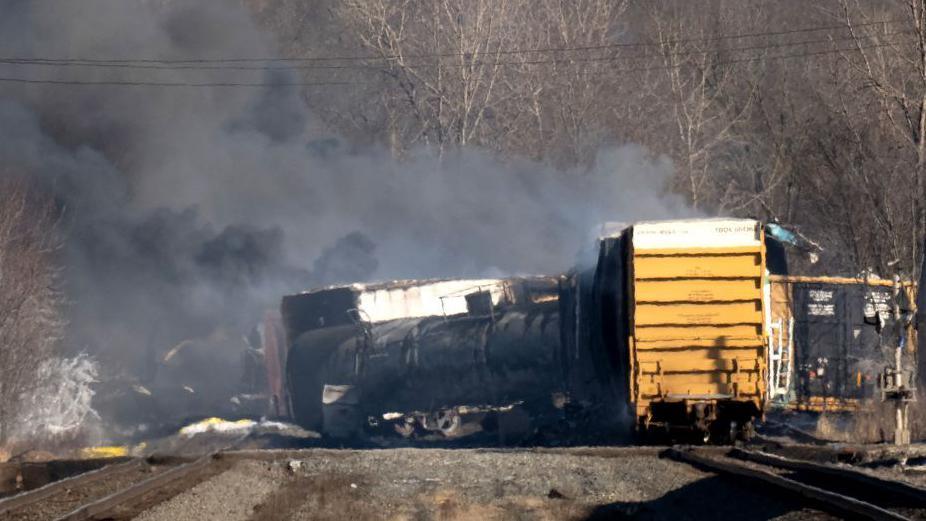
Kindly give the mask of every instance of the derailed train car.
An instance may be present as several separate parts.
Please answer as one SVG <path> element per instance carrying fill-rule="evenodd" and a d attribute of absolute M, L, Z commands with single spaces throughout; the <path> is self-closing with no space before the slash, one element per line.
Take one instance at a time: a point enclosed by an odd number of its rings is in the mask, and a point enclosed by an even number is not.
<path fill-rule="evenodd" d="M 755 220 L 708 219 L 639 223 L 624 229 L 621 233 L 601 239 L 599 257 L 594 271 L 576 272 L 569 277 L 570 290 L 563 295 L 564 352 L 572 354 L 567 372 L 580 382 L 597 381 L 597 385 L 583 386 L 580 401 L 609 403 L 608 415 L 622 415 L 638 433 L 674 437 L 693 435 L 705 441 L 723 441 L 750 435 L 753 420 L 761 416 L 766 399 L 765 314 L 765 248 L 762 226 Z M 579 363 L 583 353 L 589 361 Z"/>
<path fill-rule="evenodd" d="M 914 367 L 914 344 L 908 336 L 912 285 L 899 291 L 891 281 L 788 276 L 781 243 L 765 236 L 763 224 L 749 219 L 702 219 L 638 223 L 598 237 L 595 259 L 563 276 L 517 279 L 404 281 L 380 284 L 339 286 L 285 297 L 282 306 L 282 332 L 268 324 L 264 336 L 281 345 L 265 352 L 277 369 L 268 372 L 275 414 L 286 414 L 306 426 L 337 437 L 382 434 L 454 438 L 477 432 L 515 433 L 512 440 L 552 427 L 574 442 L 612 441 L 633 432 L 722 442 L 751 435 L 752 424 L 771 405 L 814 410 L 846 410 L 878 394 L 877 382 L 898 344 L 904 345 L 904 367 Z"/>
<path fill-rule="evenodd" d="M 478 432 L 500 432 L 523 436 L 535 431 L 541 419 L 555 417 L 561 391 L 558 356 L 560 330 L 557 299 L 558 281 L 555 277 L 534 279 L 405 281 L 367 285 L 356 284 L 314 291 L 283 298 L 282 314 L 289 343 L 286 371 L 292 414 L 299 423 L 340 438 L 370 435 L 432 436 L 454 438 Z"/>
<path fill-rule="evenodd" d="M 288 348 L 285 364 L 289 406 L 293 417 L 302 424 L 338 437 L 391 432 L 406 436 L 435 435 L 450 437 L 485 431 L 536 433 L 549 425 L 582 426 L 582 431 L 608 439 L 631 432 L 696 435 L 705 440 L 723 441 L 748 434 L 754 418 L 761 416 L 766 396 L 764 279 L 765 255 L 762 226 L 754 220 L 718 219 L 639 223 L 600 240 L 596 265 L 558 278 L 464 281 L 417 281 L 335 287 L 286 297 L 281 308 Z"/>
<path fill-rule="evenodd" d="M 771 275 L 769 286 L 770 316 L 769 321 L 769 389 L 771 406 L 818 412 L 827 411 L 853 411 L 866 400 L 879 399 L 879 378 L 887 368 L 894 366 L 897 347 L 902 349 L 902 363 L 908 370 L 914 367 L 915 343 L 910 341 L 912 321 L 913 284 L 876 278 L 861 278 L 779 275 Z"/>

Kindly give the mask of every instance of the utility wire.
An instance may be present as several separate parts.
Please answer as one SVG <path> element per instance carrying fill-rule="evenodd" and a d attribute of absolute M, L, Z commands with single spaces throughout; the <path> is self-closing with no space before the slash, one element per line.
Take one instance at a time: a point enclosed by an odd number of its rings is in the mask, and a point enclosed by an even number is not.
<path fill-rule="evenodd" d="M 146 64 L 181 65 L 264 62 L 310 62 L 347 61 L 385 61 L 407 59 L 466 57 L 474 53 L 445 53 L 398 55 L 385 55 L 325 57 L 279 57 L 175 59 L 142 59 L 58 58 L 30 57 L 0 57 L 0 63 L 23 63 L 36 64 L 40 63 L 59 64 Z M 848 30 L 848 26 L 844 25 L 817 26 L 791 30 L 733 34 L 708 37 L 668 40 L 661 42 L 632 42 L 570 47 L 550 47 L 515 49 L 501 49 L 494 51 L 483 51 L 484 54 L 505 55 L 578 52 L 626 48 L 638 48 L 657 47 L 682 43 L 720 41 L 808 33 L 829 30 Z M 857 24 L 853 27 L 862 27 L 902 23 L 904 19 L 888 19 Z"/>
<path fill-rule="evenodd" d="M 237 87 L 260 88 L 295 87 L 340 86 L 368 84 L 366 82 L 257 82 L 251 83 L 229 82 L 162 82 L 106 80 L 95 80 L 91 81 L 77 80 L 50 80 L 26 78 L 0 77 L 0 83 L 40 84 L 45 85 L 154 87 Z M 777 60 L 816 57 L 877 48 L 890 47 L 894 43 L 883 43 L 864 46 L 858 46 L 801 53 L 765 56 L 757 56 L 714 62 L 715 66 L 730 65 L 767 60 Z M 686 66 L 686 64 L 667 65 L 619 69 L 612 69 L 608 72 L 619 74 L 678 69 Z"/>
<path fill-rule="evenodd" d="M 192 87 L 196 88 L 209 87 L 243 87 L 262 88 L 291 87 L 295 86 L 304 87 L 335 86 L 358 85 L 365 82 L 343 82 L 339 81 L 321 82 L 190 82 L 155 81 L 106 80 L 67 80 L 0 77 L 0 83 L 40 84 L 45 85 L 99 86 L 166 87 Z"/>
<path fill-rule="evenodd" d="M 16 65 L 54 67 L 82 67 L 108 69 L 173 71 L 274 71 L 305 70 L 380 70 L 385 66 L 366 64 L 344 65 L 307 64 L 280 66 L 226 65 L 180 65 L 80 62 L 76 61 L 56 62 L 45 60 L 0 59 L 0 65 Z M 851 41 L 858 39 L 882 38 L 913 33 L 912 29 L 867 36 L 832 38 L 825 38 L 726 48 L 719 48 L 673 52 L 672 56 L 704 55 L 725 52 L 759 51 L 818 44 Z M 468 62 L 467 66 L 513 66 L 598 61 L 615 61 L 648 59 L 660 57 L 660 54 L 649 54 L 633 56 L 618 55 L 581 58 L 552 58 L 516 61 L 494 61 L 487 59 L 497 53 L 486 53 L 486 59 Z M 438 61 L 428 63 L 408 64 L 402 65 L 411 68 L 432 68 L 442 66 Z"/>

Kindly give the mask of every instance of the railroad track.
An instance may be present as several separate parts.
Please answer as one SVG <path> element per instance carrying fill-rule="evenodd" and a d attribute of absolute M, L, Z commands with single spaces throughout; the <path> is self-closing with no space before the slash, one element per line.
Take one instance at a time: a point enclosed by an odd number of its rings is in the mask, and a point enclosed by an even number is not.
<path fill-rule="evenodd" d="M 219 454 L 211 454 L 194 460 L 166 460 L 162 462 L 139 459 L 112 465 L 52 483 L 38 489 L 22 493 L 0 501 L 0 520 L 25 521 L 54 519 L 60 521 L 80 521 L 96 519 L 128 519 L 142 510 L 192 487 L 196 483 L 221 471 L 224 467 Z"/>
<path fill-rule="evenodd" d="M 776 490 L 791 494 L 821 509 L 843 517 L 883 520 L 895 520 L 926 519 L 926 489 L 902 481 L 884 478 L 847 467 L 792 459 L 766 453 L 739 449 L 725 450 L 703 448 L 675 447 L 667 451 L 667 456 L 719 474 L 749 479 L 762 486 L 769 486 Z"/>

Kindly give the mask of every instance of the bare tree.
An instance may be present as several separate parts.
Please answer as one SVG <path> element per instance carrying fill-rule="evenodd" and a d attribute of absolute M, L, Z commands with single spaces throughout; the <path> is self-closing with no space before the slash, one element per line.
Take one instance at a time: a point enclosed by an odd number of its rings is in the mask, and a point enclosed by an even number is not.
<path fill-rule="evenodd" d="M 305 94 L 312 107 L 352 142 L 386 142 L 399 157 L 411 147 L 428 146 L 442 153 L 450 148 L 473 146 L 494 151 L 503 157 L 528 157 L 554 164 L 571 173 L 591 161 L 599 148 L 610 143 L 636 142 L 673 159 L 677 171 L 671 190 L 685 195 L 700 212 L 779 219 L 798 226 L 834 253 L 825 270 L 845 273 L 870 268 L 886 274 L 890 262 L 900 258 L 903 270 L 915 275 L 926 218 L 926 0 L 710 0 L 694 3 L 685 1 L 533 0 L 437 0 L 429 3 L 406 0 L 312 0 L 249 1 L 280 37 L 286 53 L 312 57 L 366 56 L 374 59 L 333 63 L 350 66 L 324 70 L 324 74 L 358 83 L 353 89 Z"/>
<path fill-rule="evenodd" d="M 449 145 L 460 146 L 485 141 L 492 132 L 487 122 L 513 94 L 500 79 L 504 71 L 502 50 L 518 46 L 517 12 L 524 6 L 522 2 L 496 2 L 492 0 L 442 0 L 431 2 L 419 2 L 380 0 L 350 0 L 341 5 L 341 14 L 366 48 L 384 63 L 380 71 L 389 88 L 381 98 L 386 109 L 389 140 L 395 150 L 419 143 L 435 147 L 441 154 Z"/>
<path fill-rule="evenodd" d="M 50 357 L 62 335 L 64 323 L 61 317 L 62 295 L 58 287 L 58 270 L 55 263 L 55 253 L 58 246 L 55 230 L 55 211 L 53 205 L 39 194 L 29 189 L 27 183 L 13 180 L 0 180 L 0 444 L 6 442 L 11 430 L 11 423 L 20 415 L 19 405 L 38 384 L 38 370 L 42 363 Z"/>
<path fill-rule="evenodd" d="M 623 32 L 619 27 L 628 7 L 628 1 L 590 0 L 563 2 L 555 0 L 536 0 L 527 12 L 522 24 L 530 28 L 531 39 L 529 43 L 535 48 L 552 50 L 546 55 L 528 55 L 525 65 L 511 81 L 519 82 L 511 87 L 513 91 L 519 91 L 518 104 L 507 117 L 514 119 L 521 115 L 531 119 L 515 121 L 511 152 L 523 150 L 533 157 L 547 160 L 564 167 L 590 162 L 602 145 L 614 138 L 608 126 L 608 115 L 615 104 L 619 103 L 619 83 L 620 75 L 614 72 L 621 62 L 624 52 L 618 44 Z"/>
<path fill-rule="evenodd" d="M 880 248 L 874 261 L 883 267 L 887 261 L 898 259 L 910 274 L 919 267 L 919 245 L 926 230 L 926 107 L 926 3 L 922 0 L 895 0 L 891 2 L 864 2 L 841 0 L 843 21 L 852 38 L 851 49 L 844 52 L 847 81 L 861 88 L 866 95 L 860 100 L 840 91 L 838 105 L 844 124 L 851 129 L 851 146 L 859 160 L 844 170 L 869 197 L 871 224 L 882 238 L 874 246 Z M 858 118 L 862 111 L 870 117 Z"/>
<path fill-rule="evenodd" d="M 362 80 L 356 92 L 332 103 L 330 95 L 308 100 L 340 127 L 362 129 L 360 133 L 377 134 L 400 156 L 407 148 L 424 145 L 442 153 L 449 147 L 478 146 L 504 153 L 552 160 L 568 166 L 588 159 L 605 139 L 601 120 L 611 98 L 607 94 L 609 83 L 604 81 L 611 67 L 607 45 L 613 41 L 616 23 L 626 7 L 627 1 L 587 0 L 566 3 L 554 1 L 441 0 L 436 2 L 412 2 L 396 0 L 353 0 L 332 4 L 333 22 L 342 29 L 337 45 L 350 50 L 352 40 L 358 45 L 346 53 L 370 57 L 335 73 Z M 313 44 L 307 43 L 295 53 L 311 55 Z M 599 49 L 598 55 L 591 60 L 583 50 Z"/>
<path fill-rule="evenodd" d="M 687 194 L 694 210 L 717 210 L 728 213 L 729 183 L 723 184 L 726 149 L 736 145 L 739 139 L 738 128 L 748 119 L 756 90 L 755 74 L 748 66 L 734 62 L 715 37 L 737 25 L 725 19 L 737 15 L 737 9 L 719 1 L 713 10 L 705 12 L 703 7 L 684 3 L 654 7 L 652 14 L 655 36 L 658 42 L 664 77 L 664 102 L 670 114 L 678 178 L 677 191 Z"/>

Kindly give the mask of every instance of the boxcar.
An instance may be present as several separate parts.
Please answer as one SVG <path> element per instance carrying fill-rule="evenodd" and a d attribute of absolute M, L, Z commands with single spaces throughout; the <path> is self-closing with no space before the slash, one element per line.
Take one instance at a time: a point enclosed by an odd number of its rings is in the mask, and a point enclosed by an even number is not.
<path fill-rule="evenodd" d="M 626 248 L 628 320 L 629 398 L 639 428 L 647 433 L 669 432 L 681 429 L 708 440 L 726 440 L 750 435 L 754 418 L 761 416 L 766 398 L 765 307 L 764 285 L 766 274 L 763 229 L 758 221 L 744 219 L 704 219 L 639 223 L 623 231 Z"/>
<path fill-rule="evenodd" d="M 907 368 L 913 368 L 914 343 L 909 341 L 903 317 L 911 312 L 911 285 L 905 282 L 896 293 L 891 280 L 835 277 L 819 277 L 771 275 L 770 281 L 769 360 L 769 384 L 771 405 L 793 409 L 816 411 L 852 411 L 864 400 L 876 398 L 878 377 L 885 368 L 894 364 L 896 345 L 903 340 Z M 902 322 L 896 325 L 893 314 L 895 302 L 901 311 Z M 901 337 L 889 338 L 891 331 L 897 332 Z"/>

